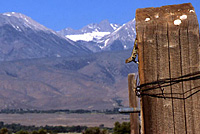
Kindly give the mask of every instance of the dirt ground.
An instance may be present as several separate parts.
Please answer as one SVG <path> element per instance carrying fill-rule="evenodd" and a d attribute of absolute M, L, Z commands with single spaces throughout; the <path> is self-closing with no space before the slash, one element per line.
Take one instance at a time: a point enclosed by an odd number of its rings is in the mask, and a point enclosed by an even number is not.
<path fill-rule="evenodd" d="M 114 123 L 117 121 L 122 122 L 128 122 L 129 120 L 129 115 L 115 114 L 72 114 L 58 113 L 54 113 L 56 114 L 0 114 L 0 121 L 2 121 L 7 124 L 15 123 L 19 123 L 22 125 L 27 125 L 43 126 L 47 125 L 52 126 L 56 126 L 60 125 L 65 126 L 75 126 L 79 125 L 83 126 L 87 126 L 91 127 L 98 126 L 102 124 L 104 124 L 105 127 L 114 127 Z"/>

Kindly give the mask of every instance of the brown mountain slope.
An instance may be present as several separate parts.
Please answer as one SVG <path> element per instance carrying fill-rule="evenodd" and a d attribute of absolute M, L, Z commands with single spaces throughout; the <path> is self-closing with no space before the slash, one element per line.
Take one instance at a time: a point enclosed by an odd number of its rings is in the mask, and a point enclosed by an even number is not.
<path fill-rule="evenodd" d="M 49 109 L 111 109 L 120 105 L 127 105 L 128 100 L 127 77 L 128 73 L 136 72 L 138 67 L 134 63 L 128 64 L 124 63 L 125 59 L 130 56 L 131 51 L 122 51 L 120 52 L 108 52 L 92 54 L 87 56 L 82 57 L 60 58 L 48 58 L 40 59 L 24 60 L 9 62 L 1 62 L 0 67 L 0 109 L 10 108 Z"/>

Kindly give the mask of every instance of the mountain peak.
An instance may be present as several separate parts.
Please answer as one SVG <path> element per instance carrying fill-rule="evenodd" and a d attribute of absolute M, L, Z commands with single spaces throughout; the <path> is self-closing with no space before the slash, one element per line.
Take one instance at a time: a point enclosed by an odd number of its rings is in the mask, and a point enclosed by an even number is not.
<path fill-rule="evenodd" d="M 78 43 L 81 44 L 81 43 L 88 47 L 88 48 L 94 52 L 100 51 L 103 50 L 105 51 L 110 50 L 119 50 L 128 49 L 132 48 L 134 40 L 136 35 L 135 26 L 135 19 L 134 19 L 130 21 L 122 25 L 122 26 L 117 24 L 111 23 L 107 20 L 104 20 L 97 24 L 98 23 L 92 23 L 86 26 L 79 30 L 67 29 L 65 29 L 59 32 L 60 34 L 65 36 L 65 37 L 70 39 L 76 42 L 79 41 Z"/>
<path fill-rule="evenodd" d="M 1 30 L 0 37 L 1 42 L 0 45 L 0 61 L 9 61 L 23 59 L 28 59 L 46 57 L 74 56 L 77 53 L 81 53 L 86 54 L 90 51 L 84 47 L 79 46 L 75 45 L 75 43 L 60 35 L 54 31 L 50 29 L 49 29 L 35 21 L 29 17 L 20 13 L 10 12 L 6 13 L 0 14 L 0 32 Z"/>
<path fill-rule="evenodd" d="M 0 16 L 1 18 L 0 23 L 2 22 L 4 23 L 0 24 L 1 25 L 7 24 L 11 24 L 15 29 L 19 31 L 24 29 L 25 28 L 30 28 L 36 30 L 49 31 L 53 31 L 49 29 L 35 21 L 29 17 L 23 14 L 14 12 L 7 12 L 5 13 L 0 14 L 2 16 Z"/>
<path fill-rule="evenodd" d="M 85 41 L 89 42 L 90 41 L 97 41 L 113 32 L 113 31 L 119 27 L 120 27 L 120 25 L 111 23 L 108 20 L 104 20 L 99 23 L 92 23 L 85 26 L 81 29 L 77 30 L 74 30 L 70 28 L 67 28 L 60 31 L 58 33 L 74 41 Z"/>
<path fill-rule="evenodd" d="M 9 16 L 13 16 L 19 18 L 24 18 L 29 17 L 25 15 L 20 13 L 14 12 L 8 12 L 1 14 L 4 15 L 11 17 Z"/>

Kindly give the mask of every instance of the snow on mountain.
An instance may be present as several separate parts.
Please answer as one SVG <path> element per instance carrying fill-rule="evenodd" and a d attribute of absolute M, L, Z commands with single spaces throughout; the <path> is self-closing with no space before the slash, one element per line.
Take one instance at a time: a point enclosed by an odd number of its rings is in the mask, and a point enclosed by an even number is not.
<path fill-rule="evenodd" d="M 92 53 L 90 50 L 96 51 L 109 50 L 115 50 L 124 49 L 128 42 L 132 42 L 134 35 L 134 22 L 127 23 L 122 26 L 115 24 L 111 24 L 107 21 L 103 21 L 98 24 L 91 24 L 79 30 L 74 30 L 69 28 L 61 31 L 66 34 L 61 35 L 47 28 L 33 20 L 29 17 L 19 13 L 12 12 L 8 13 L 0 14 L 0 75 L 0 95 L 0 109 L 4 109 L 8 108 L 13 109 L 23 108 L 34 109 L 87 109 L 92 106 L 95 109 L 109 109 L 126 104 L 127 100 L 126 91 L 127 75 L 131 72 L 137 72 L 137 64 L 130 65 L 123 64 L 126 57 L 130 54 L 131 50 L 96 53 Z M 81 35 L 81 34 L 94 37 L 88 41 L 78 40 L 74 42 L 63 36 L 66 35 Z"/>
<path fill-rule="evenodd" d="M 79 41 L 80 40 L 85 41 L 89 41 L 98 40 L 105 36 L 110 34 L 110 32 L 97 32 L 99 31 L 96 32 L 86 33 L 74 35 L 68 35 L 64 36 L 74 41 Z"/>
<path fill-rule="evenodd" d="M 9 12 L 10 13 L 6 13 L 0 14 L 0 61 L 8 61 L 22 59 L 40 58 L 45 57 L 55 57 L 72 56 L 78 54 L 87 54 L 91 52 L 91 51 L 86 48 L 86 47 L 78 45 L 74 42 L 61 35 L 54 31 L 50 29 L 49 29 L 33 20 L 29 17 L 22 14 L 21 13 Z"/>
<path fill-rule="evenodd" d="M 18 28 L 15 30 L 19 29 L 17 30 L 22 30 L 18 27 L 22 25 L 23 25 L 23 26 L 31 28 L 37 30 L 41 30 L 52 31 L 54 30 L 51 30 L 40 24 L 29 17 L 23 14 L 14 12 L 6 12 L 8 13 L 3 13 L 2 15 L 10 17 L 15 17 L 17 20 L 18 18 L 21 23 L 22 24 L 18 24 L 19 26 L 12 24 L 12 21 L 9 21 L 9 19 L 5 19 L 12 25 L 13 25 L 14 28 Z"/>
<path fill-rule="evenodd" d="M 74 30 L 70 28 L 67 28 L 58 32 L 60 34 L 71 40 L 75 41 L 76 42 L 80 45 L 83 45 L 94 52 L 112 50 L 121 50 L 128 49 L 132 48 L 134 40 L 135 40 L 136 33 L 135 28 L 135 19 L 134 19 L 126 23 L 121 26 L 117 24 L 110 23 L 106 20 L 103 21 L 98 24 L 93 23 L 86 26 L 79 30 Z"/>
<path fill-rule="evenodd" d="M 135 24 L 135 19 L 132 20 L 128 22 L 129 23 L 124 24 L 109 35 L 102 38 L 101 41 L 101 42 L 105 42 L 99 46 L 102 50 L 117 50 L 128 49 L 133 47 L 133 43 L 135 39 L 136 35 Z"/>
<path fill-rule="evenodd" d="M 113 29 L 116 30 L 119 26 L 119 25 L 111 23 L 112 24 L 110 24 Z"/>
<path fill-rule="evenodd" d="M 86 26 L 81 29 L 77 30 L 74 30 L 70 28 L 67 28 L 60 31 L 58 33 L 74 41 L 95 41 L 95 42 L 99 40 L 103 37 L 110 34 L 112 32 L 120 26 L 120 25 L 115 24 L 111 24 L 106 20 L 104 20 L 99 23 L 100 24 L 93 23 Z"/>

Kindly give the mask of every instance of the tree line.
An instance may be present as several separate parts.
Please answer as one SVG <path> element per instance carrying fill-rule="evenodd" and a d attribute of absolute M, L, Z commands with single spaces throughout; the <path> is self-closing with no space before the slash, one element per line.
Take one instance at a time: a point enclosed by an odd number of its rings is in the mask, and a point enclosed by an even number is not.
<path fill-rule="evenodd" d="M 31 126 L 27 126 L 19 124 L 11 123 L 13 124 L 5 124 L 4 122 L 0 122 L 0 129 L 1 129 L 5 128 L 9 130 L 9 132 L 16 133 L 22 130 L 25 131 L 30 132 L 34 132 L 40 130 L 44 130 L 49 133 L 60 133 L 75 132 L 81 132 L 87 129 L 89 127 L 85 126 L 78 126 L 80 125 L 76 126 L 51 126 L 45 125 L 47 126 L 42 126 L 38 127 L 33 125 Z"/>
<path fill-rule="evenodd" d="M 105 128 L 103 124 L 98 127 L 77 126 L 70 126 L 72 127 L 66 126 L 49 126 L 47 125 L 43 127 L 30 126 L 26 126 L 18 124 L 4 124 L 4 122 L 0 122 L 0 134 L 10 134 L 14 133 L 19 134 L 54 134 L 61 133 L 76 132 L 84 134 L 111 134 L 109 133 L 118 134 L 130 134 L 130 122 L 122 122 L 124 123 L 115 122 L 114 127 L 115 128 Z"/>
<path fill-rule="evenodd" d="M 46 110 L 40 110 L 28 109 L 24 109 L 18 108 L 20 109 L 1 109 L 0 111 L 1 115 L 2 113 L 7 114 L 18 114 L 33 113 L 64 113 L 68 114 L 73 113 L 81 114 L 90 113 L 97 113 L 112 114 L 119 114 L 119 111 L 118 113 L 119 108 L 115 108 L 111 110 L 108 109 L 104 110 L 88 110 L 82 109 L 72 110 L 66 109 Z"/>

